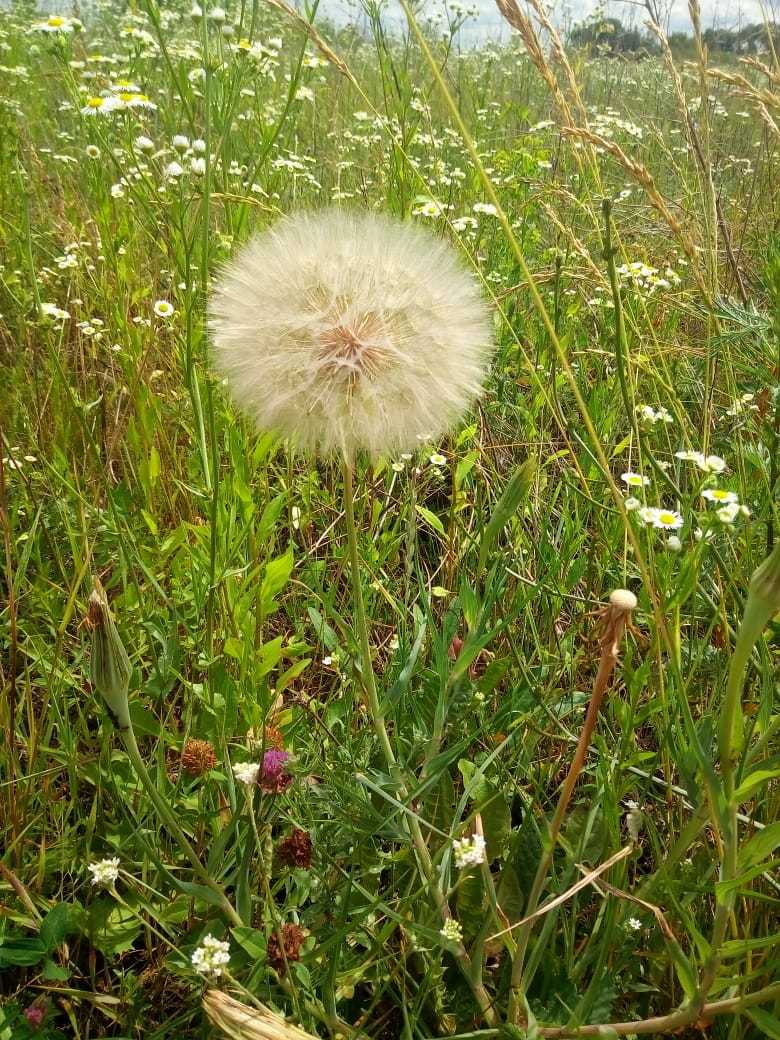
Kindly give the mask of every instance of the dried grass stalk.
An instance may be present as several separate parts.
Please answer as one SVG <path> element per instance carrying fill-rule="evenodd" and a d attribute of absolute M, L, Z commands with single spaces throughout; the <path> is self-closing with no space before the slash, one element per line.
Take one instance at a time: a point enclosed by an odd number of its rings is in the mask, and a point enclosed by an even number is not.
<path fill-rule="evenodd" d="M 211 1022 L 233 1040 L 317 1040 L 317 1038 L 286 1021 L 282 1016 L 261 1005 L 257 1009 L 242 1003 L 223 992 L 215 989 L 209 989 L 203 999 L 203 1006 L 207 1016 Z"/>

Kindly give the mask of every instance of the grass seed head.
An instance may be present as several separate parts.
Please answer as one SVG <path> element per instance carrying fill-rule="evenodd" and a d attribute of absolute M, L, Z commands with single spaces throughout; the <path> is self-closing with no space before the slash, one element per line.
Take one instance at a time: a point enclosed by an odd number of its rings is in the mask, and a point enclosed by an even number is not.
<path fill-rule="evenodd" d="M 251 240 L 225 268 L 210 301 L 210 317 L 216 365 L 226 378 L 235 399 L 261 430 L 277 431 L 301 447 L 351 458 L 361 448 L 376 457 L 411 448 L 441 435 L 462 416 L 480 390 L 490 358 L 492 334 L 489 312 L 474 281 L 450 246 L 427 231 L 380 214 L 331 209 L 297 214 Z"/>

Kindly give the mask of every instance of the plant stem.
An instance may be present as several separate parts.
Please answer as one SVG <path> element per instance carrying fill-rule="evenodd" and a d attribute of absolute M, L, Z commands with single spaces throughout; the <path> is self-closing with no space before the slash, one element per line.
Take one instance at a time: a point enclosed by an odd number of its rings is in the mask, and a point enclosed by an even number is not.
<path fill-rule="evenodd" d="M 131 763 L 135 771 L 160 817 L 176 839 L 180 847 L 190 861 L 196 874 L 218 897 L 220 907 L 233 924 L 239 926 L 244 923 L 222 888 L 210 875 L 202 864 L 198 855 L 180 826 L 170 806 L 160 794 L 147 770 L 137 744 L 132 724 L 120 728 L 120 734 Z"/>
<path fill-rule="evenodd" d="M 343 474 L 344 506 L 355 620 L 361 657 L 360 676 L 373 724 L 388 770 L 398 784 L 399 801 L 405 801 L 408 796 L 387 731 L 385 718 L 378 697 L 369 640 L 368 625 L 360 577 L 360 564 L 357 547 L 357 537 L 354 510 L 354 488 L 352 463 L 345 458 L 342 468 Z M 419 864 L 443 921 L 451 917 L 446 898 L 436 878 L 430 854 L 418 821 L 414 816 L 408 815 L 405 820 L 418 856 Z M 481 980 L 481 969 L 476 972 L 464 944 L 456 943 L 455 957 L 487 1022 L 492 1025 L 496 1020 L 491 999 Z"/>

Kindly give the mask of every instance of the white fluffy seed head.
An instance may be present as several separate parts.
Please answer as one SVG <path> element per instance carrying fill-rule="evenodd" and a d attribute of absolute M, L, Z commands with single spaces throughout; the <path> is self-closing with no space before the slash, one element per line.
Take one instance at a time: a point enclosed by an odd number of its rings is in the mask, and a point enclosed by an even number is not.
<path fill-rule="evenodd" d="M 351 457 L 360 449 L 376 457 L 411 448 L 441 435 L 462 416 L 481 388 L 492 352 L 492 320 L 473 277 L 465 270 L 451 247 L 428 231 L 379 214 L 333 209 L 296 215 L 252 239 L 225 268 L 211 298 L 210 313 L 214 359 L 238 403 L 260 429 L 278 432 L 302 448 Z"/>

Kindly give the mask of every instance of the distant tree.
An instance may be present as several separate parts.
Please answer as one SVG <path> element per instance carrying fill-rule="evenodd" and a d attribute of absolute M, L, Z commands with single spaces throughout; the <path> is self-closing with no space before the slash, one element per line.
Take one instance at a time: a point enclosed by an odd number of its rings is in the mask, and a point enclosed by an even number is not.
<path fill-rule="evenodd" d="M 574 26 L 569 35 L 569 42 L 572 46 L 586 49 L 593 53 L 613 55 L 657 50 L 654 41 L 633 26 L 627 27 L 616 17 L 602 15 L 598 13 Z"/>

